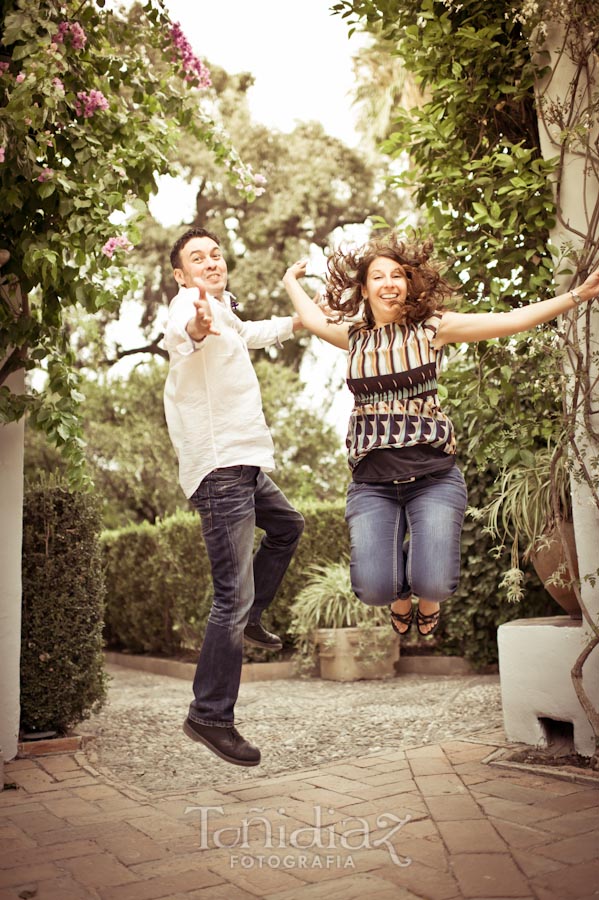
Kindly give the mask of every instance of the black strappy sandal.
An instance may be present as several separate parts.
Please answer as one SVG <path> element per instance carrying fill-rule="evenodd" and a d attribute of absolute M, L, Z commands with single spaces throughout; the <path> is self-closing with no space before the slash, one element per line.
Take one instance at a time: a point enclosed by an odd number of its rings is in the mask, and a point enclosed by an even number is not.
<path fill-rule="evenodd" d="M 414 607 L 412 604 L 410 611 L 405 614 L 396 613 L 390 607 L 389 609 L 391 617 L 391 625 L 394 631 L 401 637 L 407 635 L 412 625 L 414 617 Z M 400 631 L 396 626 L 395 621 L 399 622 L 403 625 L 407 626 L 405 631 Z"/>
<path fill-rule="evenodd" d="M 428 615 L 422 613 L 418 607 L 416 615 L 416 626 L 420 635 L 426 637 L 433 634 L 436 630 L 439 624 L 440 616 L 440 609 L 435 612 Z M 421 626 L 431 625 L 430 629 L 424 632 L 421 627 Z"/>

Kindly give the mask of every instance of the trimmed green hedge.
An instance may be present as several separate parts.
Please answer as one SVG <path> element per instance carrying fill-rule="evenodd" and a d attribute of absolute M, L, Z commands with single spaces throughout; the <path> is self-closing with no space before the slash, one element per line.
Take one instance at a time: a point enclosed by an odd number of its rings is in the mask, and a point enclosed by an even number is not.
<path fill-rule="evenodd" d="M 146 524 L 105 532 L 102 537 L 105 564 L 107 593 L 105 635 L 108 646 L 132 652 L 170 655 L 201 644 L 211 603 L 212 587 L 209 564 L 202 537 L 199 516 L 192 512 L 180 512 L 154 525 Z M 342 505 L 328 505 L 302 510 L 306 520 L 306 529 L 273 605 L 263 618 L 266 625 L 284 634 L 290 623 L 289 607 L 295 595 L 304 585 L 307 567 L 323 559 L 334 560 L 347 553 L 349 546 Z"/>
<path fill-rule="evenodd" d="M 181 512 L 153 526 L 147 525 L 103 533 L 102 540 L 106 570 L 107 597 L 105 634 L 108 645 L 115 649 L 161 655 L 177 655 L 185 649 L 200 646 L 211 601 L 211 582 L 209 566 L 201 535 L 199 517 L 194 513 Z M 464 530 L 463 541 L 462 578 L 457 594 L 445 604 L 437 639 L 428 641 L 432 652 L 466 657 L 473 665 L 481 667 L 497 662 L 496 628 L 502 622 L 519 617 L 558 614 L 559 610 L 533 574 L 529 573 L 526 606 L 509 605 L 499 587 L 504 564 L 493 556 L 491 539 L 483 533 L 479 524 L 468 518 Z M 337 560 L 350 552 L 343 504 L 311 506 L 302 510 L 306 520 L 305 532 L 273 605 L 264 617 L 265 625 L 283 636 L 290 624 L 290 604 L 304 585 L 311 564 Z M 471 471 L 465 466 L 471 505 L 478 505 L 480 497 L 488 488 L 492 476 L 482 478 L 473 465 Z M 405 648 L 415 644 L 416 637 L 404 641 Z"/>
<path fill-rule="evenodd" d="M 201 534 L 199 518 L 194 513 L 180 512 L 154 525 L 147 523 L 104 533 L 102 537 L 107 594 L 105 628 L 105 638 L 108 646 L 137 653 L 176 654 L 185 646 L 201 641 L 210 605 L 211 582 L 209 565 Z"/>
<path fill-rule="evenodd" d="M 23 593 L 21 652 L 21 730 L 25 733 L 48 731 L 64 732 L 96 710 L 106 698 L 105 677 L 103 669 L 102 637 L 104 587 L 100 541 L 100 515 L 93 496 L 55 485 L 26 488 L 24 503 L 22 565 Z"/>

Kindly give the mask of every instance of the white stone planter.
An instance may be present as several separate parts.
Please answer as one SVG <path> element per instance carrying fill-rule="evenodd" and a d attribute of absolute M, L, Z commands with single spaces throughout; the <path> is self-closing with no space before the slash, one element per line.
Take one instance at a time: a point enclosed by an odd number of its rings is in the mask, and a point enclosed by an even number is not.
<path fill-rule="evenodd" d="M 396 676 L 394 664 L 400 657 L 399 637 L 390 629 L 378 626 L 366 629 L 354 627 L 319 629 L 314 633 L 314 642 L 318 650 L 320 665 L 320 675 L 324 680 L 351 681 L 363 679 L 378 679 Z"/>
<path fill-rule="evenodd" d="M 501 625 L 498 630 L 499 667 L 505 731 L 508 740 L 546 748 L 549 743 L 545 720 L 572 723 L 574 750 L 582 756 L 592 756 L 595 750 L 593 730 L 575 692 L 570 673 L 575 662 L 588 640 L 588 632 L 581 621 L 562 616 L 557 617 L 515 620 Z M 583 683 L 591 701 L 595 706 L 599 705 L 599 654 L 596 649 L 586 661 L 583 670 Z"/>

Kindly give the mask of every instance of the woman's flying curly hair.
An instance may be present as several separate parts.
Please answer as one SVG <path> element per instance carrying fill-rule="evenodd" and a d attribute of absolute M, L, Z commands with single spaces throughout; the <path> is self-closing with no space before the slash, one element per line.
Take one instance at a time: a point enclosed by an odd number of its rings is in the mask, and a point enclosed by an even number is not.
<path fill-rule="evenodd" d="M 337 322 L 347 318 L 355 318 L 361 311 L 367 327 L 373 327 L 375 323 L 369 304 L 363 300 L 362 291 L 366 284 L 369 266 L 377 257 L 386 257 L 398 263 L 404 271 L 408 282 L 408 289 L 405 308 L 405 324 L 415 324 L 424 320 L 437 310 L 443 309 L 454 290 L 429 260 L 433 250 L 433 242 L 430 238 L 409 243 L 399 239 L 393 231 L 382 237 L 375 237 L 358 249 L 338 249 L 328 260 L 328 274 L 322 303 L 333 313 L 331 320 Z"/>

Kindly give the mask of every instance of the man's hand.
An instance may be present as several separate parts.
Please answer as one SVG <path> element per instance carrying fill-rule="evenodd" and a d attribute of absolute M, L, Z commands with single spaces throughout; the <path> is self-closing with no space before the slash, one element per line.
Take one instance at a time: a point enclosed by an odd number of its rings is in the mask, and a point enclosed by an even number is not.
<path fill-rule="evenodd" d="M 219 335 L 221 333 L 213 327 L 213 322 L 211 309 L 206 296 L 205 288 L 198 286 L 198 299 L 193 301 L 194 306 L 196 310 L 195 316 L 190 319 L 186 326 L 186 330 L 190 337 L 195 341 L 201 341 L 209 334 Z"/>

